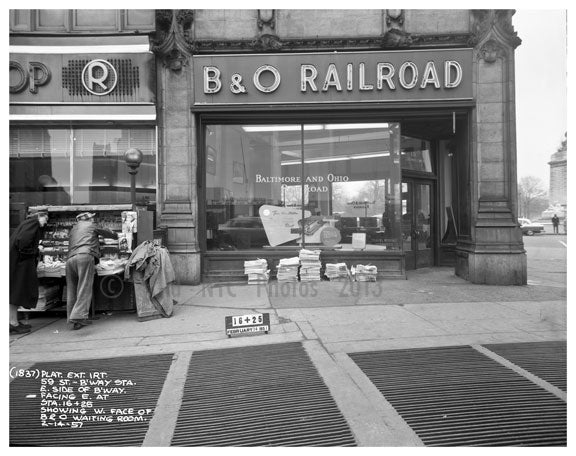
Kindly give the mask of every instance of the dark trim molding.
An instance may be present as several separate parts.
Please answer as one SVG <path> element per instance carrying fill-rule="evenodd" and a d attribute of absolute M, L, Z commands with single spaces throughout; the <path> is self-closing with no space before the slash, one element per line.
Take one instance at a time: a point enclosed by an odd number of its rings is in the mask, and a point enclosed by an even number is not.
<path fill-rule="evenodd" d="M 382 36 L 339 38 L 324 38 L 320 37 L 308 38 L 281 38 L 274 35 L 265 35 L 253 40 L 198 40 L 191 44 L 193 48 L 192 54 L 203 54 L 269 52 L 328 51 L 371 50 L 393 49 L 397 50 L 415 48 L 469 47 L 470 34 L 448 34 L 426 35 L 408 34 L 398 30 L 392 29 Z"/>

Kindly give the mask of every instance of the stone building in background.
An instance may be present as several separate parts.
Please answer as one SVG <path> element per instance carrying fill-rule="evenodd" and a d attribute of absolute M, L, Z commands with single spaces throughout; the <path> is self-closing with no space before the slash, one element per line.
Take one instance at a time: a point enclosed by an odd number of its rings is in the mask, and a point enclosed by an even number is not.
<path fill-rule="evenodd" d="M 565 133 L 565 138 L 556 152 L 552 154 L 549 162 L 550 170 L 549 195 L 549 206 L 541 215 L 541 219 L 546 220 L 550 220 L 555 214 L 562 219 L 566 218 L 567 214 L 567 137 Z"/>
<path fill-rule="evenodd" d="M 549 199 L 551 205 L 558 205 L 565 206 L 567 203 L 567 140 L 565 134 L 565 138 L 561 145 L 558 149 L 556 153 L 552 154 L 549 162 L 550 168 L 550 180 Z"/>

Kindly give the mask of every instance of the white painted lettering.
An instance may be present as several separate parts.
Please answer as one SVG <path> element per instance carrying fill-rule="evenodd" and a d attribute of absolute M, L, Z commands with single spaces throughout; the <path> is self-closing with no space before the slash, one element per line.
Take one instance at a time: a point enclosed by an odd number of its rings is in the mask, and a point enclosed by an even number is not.
<path fill-rule="evenodd" d="M 271 93 L 275 91 L 279 86 L 281 81 L 281 77 L 279 72 L 274 66 L 268 65 L 264 65 L 259 67 L 254 74 L 253 81 L 256 88 L 260 91 L 264 93 Z M 260 77 L 263 72 L 270 72 L 274 77 L 274 82 L 269 86 L 263 86 L 260 81 Z"/>
<path fill-rule="evenodd" d="M 421 89 L 425 89 L 428 84 L 432 83 L 437 90 L 441 85 L 435 65 L 433 61 L 429 61 L 426 65 L 423 75 L 422 80 L 420 87 Z"/>
<path fill-rule="evenodd" d="M 375 87 L 371 84 L 366 84 L 365 79 L 365 64 L 360 62 L 359 67 L 359 90 L 364 91 L 371 90 Z"/>
<path fill-rule="evenodd" d="M 399 81 L 401 86 L 405 89 L 411 89 L 415 87 L 417 83 L 418 77 L 418 70 L 416 65 L 412 62 L 408 61 L 409 62 L 404 62 L 401 66 L 399 70 Z M 408 83 L 406 80 L 406 69 L 410 68 L 412 74 L 412 78 Z"/>
<path fill-rule="evenodd" d="M 329 87 L 335 87 L 338 92 L 342 91 L 342 89 L 338 74 L 336 68 L 336 64 L 330 64 L 328 68 L 322 91 L 327 92 Z"/>
<path fill-rule="evenodd" d="M 377 63 L 377 89 L 382 91 L 383 87 L 383 83 L 385 80 L 390 90 L 395 90 L 395 85 L 392 79 L 395 73 L 395 69 L 393 65 L 389 63 Z M 383 72 L 386 71 L 386 73 Z"/>
<path fill-rule="evenodd" d="M 204 94 L 211 94 L 218 93 L 221 89 L 222 85 L 220 77 L 221 77 L 221 72 L 217 67 L 211 66 L 205 66 L 204 69 Z"/>
<path fill-rule="evenodd" d="M 107 67 L 102 62 L 98 61 L 92 61 L 86 66 L 85 71 L 87 72 L 86 83 L 90 90 L 94 90 L 94 84 L 97 84 L 104 90 L 108 89 L 104 82 L 108 77 L 109 72 Z M 98 78 L 94 76 L 94 68 L 100 68 L 102 73 Z"/>
<path fill-rule="evenodd" d="M 347 89 L 348 91 L 352 91 L 353 89 L 353 64 L 349 63 L 348 65 L 347 63 Z"/>
<path fill-rule="evenodd" d="M 307 84 L 309 84 L 312 91 L 317 92 L 318 90 L 315 83 L 315 80 L 318 75 L 318 71 L 314 65 L 303 64 L 301 67 L 301 92 L 307 92 Z"/>
<path fill-rule="evenodd" d="M 463 74 L 462 68 L 458 61 L 447 61 L 445 62 L 444 79 L 445 79 L 444 84 L 444 88 L 454 88 L 458 87 L 462 80 Z M 451 78 L 452 67 L 455 72 L 455 76 L 453 80 Z"/>

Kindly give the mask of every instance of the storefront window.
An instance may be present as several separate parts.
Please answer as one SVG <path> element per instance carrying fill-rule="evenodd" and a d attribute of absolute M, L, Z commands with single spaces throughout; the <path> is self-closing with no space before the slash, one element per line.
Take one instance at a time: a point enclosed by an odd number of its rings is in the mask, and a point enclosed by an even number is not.
<path fill-rule="evenodd" d="M 207 246 L 209 250 L 235 250 L 324 246 L 336 249 L 400 250 L 400 144 L 399 123 L 373 124 L 267 125 L 211 125 L 206 128 L 206 152 Z"/>
<path fill-rule="evenodd" d="M 398 123 L 374 123 L 369 124 L 336 124 L 318 125 L 319 129 L 312 129 L 304 133 L 304 177 L 311 186 L 310 201 L 305 208 L 310 214 L 311 229 L 309 234 L 305 233 L 306 244 L 323 244 L 323 227 L 329 226 L 338 229 L 341 238 L 339 244 L 343 248 L 363 248 L 367 250 L 400 250 L 397 227 L 401 221 L 398 209 L 400 203 L 399 130 Z"/>
<path fill-rule="evenodd" d="M 26 202 L 29 206 L 40 205 L 65 205 L 71 203 L 70 188 L 70 153 L 71 145 L 70 130 L 66 129 L 31 128 L 10 129 L 10 167 L 9 174 L 11 202 Z"/>
<path fill-rule="evenodd" d="M 25 203 L 29 206 L 38 205 L 97 204 L 130 203 L 130 178 L 124 158 L 124 153 L 128 148 L 135 147 L 143 152 L 144 157 L 136 178 L 137 203 L 146 203 L 155 201 L 156 185 L 156 157 L 155 132 L 153 128 L 125 129 L 14 128 L 10 130 L 10 191 L 11 203 Z"/>
<path fill-rule="evenodd" d="M 289 234 L 290 226 L 286 227 L 289 236 L 283 236 L 284 231 L 280 230 L 271 240 L 267 236 L 264 223 L 277 221 L 281 218 L 267 217 L 263 221 L 260 216 L 260 208 L 273 207 L 291 210 L 293 219 L 300 215 L 301 194 L 299 182 L 295 180 L 299 175 L 299 167 L 282 166 L 283 162 L 298 160 L 300 155 L 295 156 L 289 151 L 285 151 L 283 146 L 294 143 L 300 144 L 300 125 L 256 126 L 227 125 L 223 126 L 214 125 L 206 128 L 206 159 L 207 163 L 206 182 L 207 224 L 207 245 L 210 250 L 229 250 L 260 249 L 268 246 L 287 245 L 297 245 L 298 234 Z M 283 182 L 290 187 L 285 191 L 282 186 Z"/>
<path fill-rule="evenodd" d="M 103 204 L 130 203 L 130 176 L 124 158 L 125 151 L 134 146 L 143 152 L 143 161 L 138 170 L 137 179 L 137 201 L 142 202 L 153 200 L 155 192 L 155 158 L 154 131 L 150 129 L 142 130 L 116 129 L 82 129 L 74 131 L 73 143 L 74 147 L 73 176 L 74 180 L 73 195 L 75 204 Z"/>
<path fill-rule="evenodd" d="M 430 141 L 402 136 L 401 141 L 401 164 L 403 170 L 417 171 L 431 173 L 433 173 L 430 146 Z"/>

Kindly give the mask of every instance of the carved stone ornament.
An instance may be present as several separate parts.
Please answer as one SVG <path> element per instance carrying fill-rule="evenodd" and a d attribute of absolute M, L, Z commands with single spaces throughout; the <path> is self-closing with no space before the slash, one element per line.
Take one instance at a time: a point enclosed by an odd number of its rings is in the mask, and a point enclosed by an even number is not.
<path fill-rule="evenodd" d="M 394 28 L 387 31 L 384 35 L 382 41 L 382 47 L 389 48 L 402 47 L 406 47 L 412 45 L 412 37 L 410 34 L 398 29 L 394 29 Z"/>
<path fill-rule="evenodd" d="M 152 50 L 162 58 L 164 65 L 174 71 L 179 71 L 186 65 L 195 48 L 189 42 L 189 30 L 192 24 L 194 18 L 194 14 L 192 10 L 157 10 L 156 15 L 156 36 Z"/>
<path fill-rule="evenodd" d="M 517 35 L 512 24 L 512 20 L 515 10 L 472 10 L 473 20 L 472 31 L 472 35 L 469 42 L 469 45 L 476 46 L 489 38 L 493 38 L 514 48 L 520 45 L 522 41 Z"/>
<path fill-rule="evenodd" d="M 258 9 L 258 14 L 257 25 L 259 30 L 262 31 L 265 26 L 273 30 L 275 29 L 275 9 Z"/>
<path fill-rule="evenodd" d="M 269 51 L 267 50 L 275 51 L 280 50 L 283 46 L 281 39 L 275 35 L 267 34 L 262 34 L 259 38 L 255 40 L 250 43 L 250 47 L 254 49 L 258 50 Z"/>
<path fill-rule="evenodd" d="M 487 63 L 494 63 L 497 59 L 505 56 L 506 52 L 503 46 L 494 40 L 490 39 L 483 44 L 480 49 L 478 53 L 478 58 L 485 61 Z"/>
<path fill-rule="evenodd" d="M 386 24 L 389 29 L 395 29 L 402 30 L 404 23 L 404 10 L 400 9 L 386 9 Z"/>

